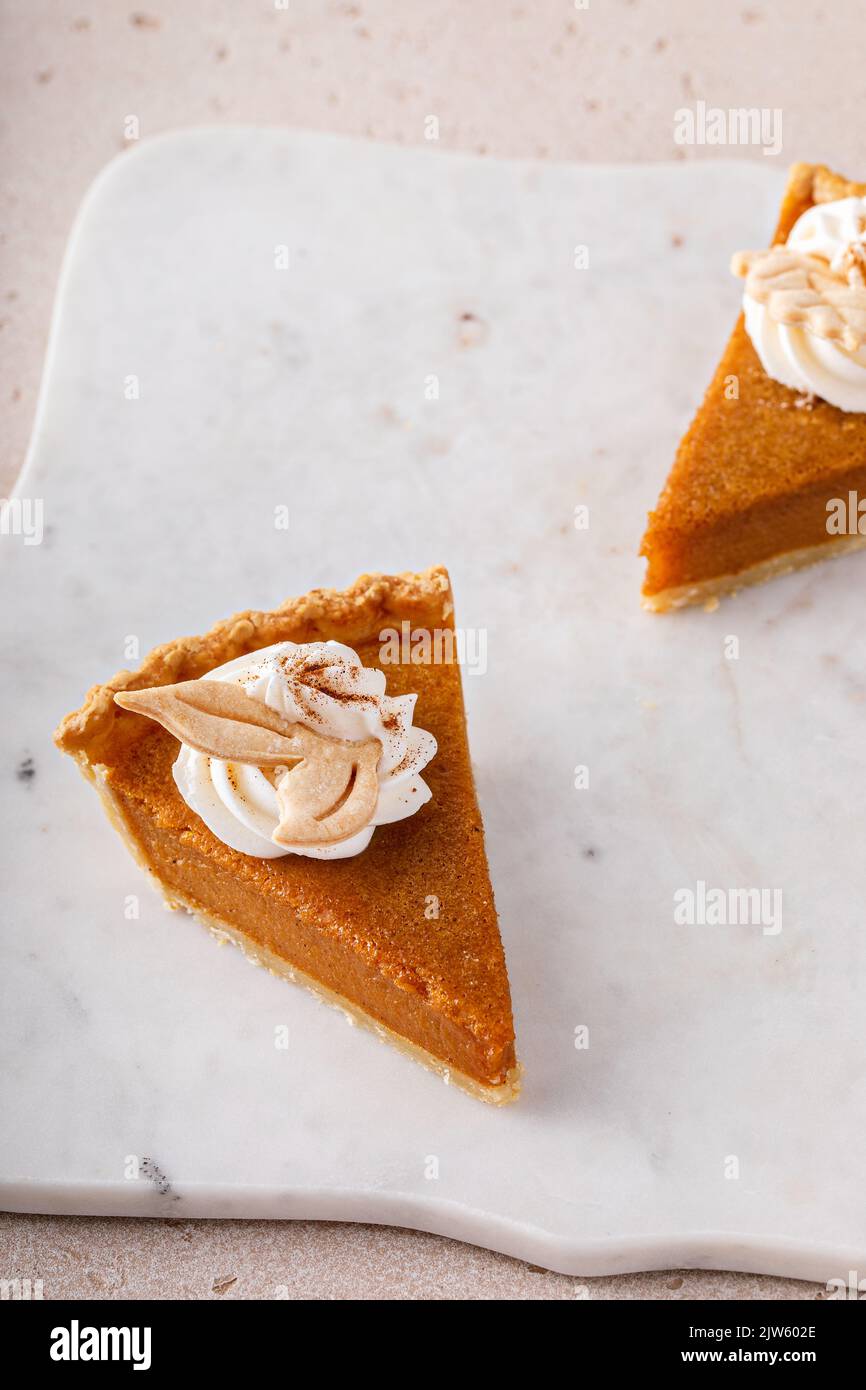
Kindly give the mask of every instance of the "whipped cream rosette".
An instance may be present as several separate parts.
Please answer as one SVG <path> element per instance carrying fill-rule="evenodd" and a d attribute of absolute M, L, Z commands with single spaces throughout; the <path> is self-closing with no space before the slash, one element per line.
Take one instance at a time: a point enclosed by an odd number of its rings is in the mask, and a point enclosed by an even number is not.
<path fill-rule="evenodd" d="M 432 796 L 420 773 L 438 750 L 434 736 L 412 725 L 416 695 L 387 696 L 384 672 L 364 666 L 354 650 L 337 642 L 296 643 L 283 642 L 233 660 L 196 681 L 118 695 L 118 702 L 163 724 L 182 741 L 172 774 L 184 801 L 222 842 L 241 853 L 269 859 L 292 853 L 322 859 L 351 857 L 366 849 L 376 827 L 412 816 Z"/>
<path fill-rule="evenodd" d="M 733 272 L 747 277 L 743 301 L 746 329 L 767 375 L 791 389 L 818 396 L 845 412 L 866 412 L 866 198 L 850 197 L 810 207 L 795 223 L 784 246 L 777 245 L 764 252 L 743 252 L 734 257 Z"/>

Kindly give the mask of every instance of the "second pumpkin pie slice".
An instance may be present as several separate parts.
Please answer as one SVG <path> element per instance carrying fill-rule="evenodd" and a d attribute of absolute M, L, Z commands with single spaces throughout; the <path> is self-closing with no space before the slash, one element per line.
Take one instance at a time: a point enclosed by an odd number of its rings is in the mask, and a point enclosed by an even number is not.
<path fill-rule="evenodd" d="M 773 245 L 788 244 L 788 261 L 742 259 L 741 269 L 754 265 L 756 274 L 747 281 L 747 306 L 752 287 L 762 302 L 753 301 L 750 320 L 742 313 L 705 397 L 681 445 L 655 510 L 651 513 L 641 551 L 648 561 L 643 591 L 643 606 L 659 611 L 707 601 L 796 568 L 866 545 L 866 516 L 858 523 L 859 499 L 866 499 L 866 347 L 857 325 L 866 325 L 866 184 L 853 183 L 821 166 L 798 164 L 791 169 Z M 814 303 L 820 296 L 801 269 L 815 265 L 817 286 L 835 281 L 830 293 L 849 315 L 853 329 L 839 319 L 831 305 Z M 760 270 L 774 272 L 762 284 Z"/>

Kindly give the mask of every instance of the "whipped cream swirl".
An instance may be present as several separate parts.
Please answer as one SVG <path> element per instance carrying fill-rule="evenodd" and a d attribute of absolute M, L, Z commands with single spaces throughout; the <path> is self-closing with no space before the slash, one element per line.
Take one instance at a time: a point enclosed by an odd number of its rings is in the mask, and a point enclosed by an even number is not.
<path fill-rule="evenodd" d="M 746 293 L 743 298 L 746 329 L 767 375 L 791 389 L 819 396 L 839 409 L 850 412 L 866 412 L 866 347 L 849 351 L 799 325 L 779 323 L 771 317 L 766 307 Z M 850 197 L 810 207 L 797 221 L 786 239 L 788 248 L 827 260 L 831 271 L 844 275 L 853 263 L 863 266 L 866 253 L 866 197 Z"/>
<path fill-rule="evenodd" d="M 242 657 L 211 671 L 202 679 L 237 683 L 248 694 L 291 722 L 298 722 L 320 734 L 354 742 L 376 737 L 383 745 L 377 768 L 379 791 L 375 813 L 367 826 L 349 839 L 332 845 L 277 845 L 271 838 L 280 818 L 273 779 L 259 767 L 214 759 L 183 744 L 173 767 L 174 780 L 186 803 L 222 842 L 241 853 L 265 859 L 293 853 L 321 859 L 346 858 L 362 852 L 370 842 L 375 827 L 409 817 L 432 796 L 420 773 L 438 750 L 434 736 L 412 724 L 416 695 L 386 696 L 386 677 L 380 670 L 364 667 L 354 650 L 337 642 L 298 644 L 285 641 Z"/>

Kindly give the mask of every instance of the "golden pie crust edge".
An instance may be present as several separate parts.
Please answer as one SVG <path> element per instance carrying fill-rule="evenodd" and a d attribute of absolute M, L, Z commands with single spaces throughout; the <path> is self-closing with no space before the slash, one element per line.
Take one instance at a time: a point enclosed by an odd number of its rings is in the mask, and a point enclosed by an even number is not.
<path fill-rule="evenodd" d="M 717 576 L 698 583 L 672 587 L 653 594 L 642 594 L 641 606 L 648 611 L 659 613 L 700 604 L 715 606 L 714 601 L 722 597 L 735 595 L 742 589 L 866 547 L 866 536 L 830 538 L 821 544 L 782 553 L 736 573 Z"/>
<path fill-rule="evenodd" d="M 201 636 L 181 637 L 152 649 L 136 671 L 122 670 L 106 683 L 92 686 L 80 709 L 64 717 L 55 734 L 56 745 L 79 761 L 98 762 L 113 736 L 136 735 L 136 719 L 115 704 L 114 693 L 192 680 L 235 658 L 287 639 L 299 642 L 338 640 L 349 646 L 369 639 L 383 628 L 406 619 L 423 625 L 449 621 L 454 609 L 448 570 L 438 565 L 423 572 L 394 575 L 364 574 L 346 590 L 317 589 L 268 611 L 246 610 L 218 623 Z"/>

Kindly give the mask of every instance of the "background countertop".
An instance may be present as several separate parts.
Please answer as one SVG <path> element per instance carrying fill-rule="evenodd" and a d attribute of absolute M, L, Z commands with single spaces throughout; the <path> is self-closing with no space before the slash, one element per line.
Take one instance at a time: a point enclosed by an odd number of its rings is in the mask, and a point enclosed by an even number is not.
<path fill-rule="evenodd" d="M 778 167 L 797 159 L 827 162 L 858 178 L 866 165 L 860 118 L 865 81 L 857 38 L 866 31 L 860 0 L 757 0 L 721 7 L 716 0 L 473 0 L 472 7 L 450 0 L 141 0 L 0 0 L 0 85 L 6 97 L 0 131 L 0 432 L 0 496 L 6 496 L 23 462 L 32 422 L 60 261 L 74 214 L 91 180 L 137 129 L 140 139 L 189 124 L 280 124 L 420 145 L 429 115 L 439 119 L 439 147 L 487 155 L 582 161 L 631 161 L 740 156 Z M 43 1279 L 45 1297 L 316 1298 L 821 1298 L 823 1288 L 794 1281 L 689 1271 L 585 1280 L 551 1274 L 493 1253 L 416 1232 L 312 1222 L 171 1222 L 0 1215 L 0 1261 L 3 1277 Z M 783 151 L 770 159 L 758 148 L 679 146 L 674 141 L 675 111 L 701 101 L 722 108 L 759 106 L 782 112 Z"/>

